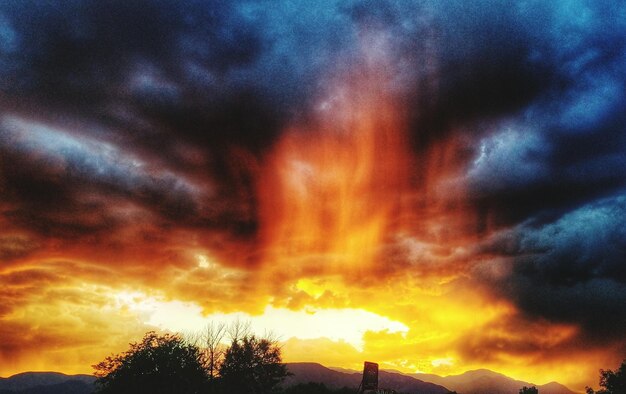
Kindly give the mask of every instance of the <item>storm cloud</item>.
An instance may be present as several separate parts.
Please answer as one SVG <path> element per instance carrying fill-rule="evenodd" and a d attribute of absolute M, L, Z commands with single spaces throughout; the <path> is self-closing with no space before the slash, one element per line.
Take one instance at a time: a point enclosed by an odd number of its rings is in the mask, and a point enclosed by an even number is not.
<path fill-rule="evenodd" d="M 260 187 L 272 156 L 288 133 L 298 133 L 297 144 L 314 146 L 320 137 L 313 131 L 326 107 L 341 95 L 333 89 L 349 76 L 366 80 L 372 59 L 384 58 L 386 96 L 393 97 L 405 119 L 410 156 L 404 173 L 412 191 L 402 198 L 403 232 L 383 237 L 387 244 L 378 246 L 377 272 L 383 278 L 451 276 L 462 286 L 474 286 L 490 298 L 510 302 L 526 326 L 538 332 L 547 324 L 573 325 L 578 331 L 572 342 L 604 348 L 624 344 L 626 328 L 626 85 L 626 5 L 621 2 L 541 1 L 284 1 L 65 1 L 63 5 L 37 0 L 0 3 L 0 269 L 45 261 L 66 246 L 71 259 L 92 261 L 125 272 L 135 280 L 148 270 L 146 282 L 156 287 L 165 283 L 152 269 L 171 276 L 195 263 L 186 250 L 210 251 L 222 265 L 247 273 L 228 276 L 226 300 L 251 303 L 259 289 L 246 281 L 262 264 L 265 236 Z M 261 299 L 288 297 L 296 274 L 315 276 L 316 270 L 304 268 L 284 270 Z M 468 357 L 496 343 L 483 338 L 460 352 Z M 201 279 L 189 279 L 189 286 L 207 299 L 216 295 L 202 289 Z M 191 299 L 193 291 L 177 285 L 176 294 Z M 533 335 L 522 348 L 542 349 Z M 163 267 L 139 262 L 137 256 L 161 262 Z M 367 288 L 374 279 L 349 277 Z M 302 175 L 312 177 L 312 169 L 297 163 Z M 511 344 L 510 354 L 525 353 Z M 301 260 L 319 261 L 321 253 Z"/>

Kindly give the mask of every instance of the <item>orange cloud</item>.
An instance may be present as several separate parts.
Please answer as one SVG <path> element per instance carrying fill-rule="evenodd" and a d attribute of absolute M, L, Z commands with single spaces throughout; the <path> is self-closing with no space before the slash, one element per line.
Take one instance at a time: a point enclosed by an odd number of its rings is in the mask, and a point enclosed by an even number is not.
<path fill-rule="evenodd" d="M 286 362 L 312 361 L 334 366 L 359 369 L 364 359 L 379 361 L 382 366 L 407 372 L 460 373 L 468 369 L 485 367 L 537 383 L 558 380 L 577 388 L 595 381 L 598 367 L 613 365 L 618 351 L 603 344 L 591 347 L 577 325 L 528 316 L 509 299 L 504 299 L 475 281 L 477 271 L 495 278 L 512 272 L 513 261 L 488 248 L 491 240 L 500 237 L 501 224 L 485 210 L 477 209 L 466 187 L 470 132 L 460 129 L 417 145 L 409 136 L 410 104 L 392 92 L 393 78 L 384 59 L 366 58 L 357 70 L 336 79 L 306 120 L 286 128 L 262 154 L 244 147 L 225 144 L 209 154 L 182 142 L 175 144 L 173 157 L 192 156 L 171 166 L 156 153 L 127 152 L 123 146 L 109 145 L 109 156 L 96 152 L 99 140 L 75 138 L 80 132 L 49 127 L 20 113 L 7 123 L 12 142 L 23 144 L 27 154 L 11 153 L 18 166 L 10 173 L 15 188 L 0 205 L 0 351 L 0 376 L 33 369 L 57 369 L 67 372 L 90 372 L 90 366 L 153 328 L 197 330 L 207 320 L 243 316 L 264 324 L 273 318 L 285 329 L 283 353 Z M 339 329 L 336 336 L 303 335 L 301 320 Z M 102 161 L 90 177 L 73 168 L 73 158 L 62 155 L 69 149 L 82 161 Z M 32 127 L 60 144 L 59 151 L 50 153 L 26 132 Z M 29 182 L 50 191 L 50 199 L 41 197 Z M 350 327 L 338 314 L 356 318 Z M 9 182 L 0 175 L 0 187 Z M 375 328 L 362 322 L 371 319 Z"/>

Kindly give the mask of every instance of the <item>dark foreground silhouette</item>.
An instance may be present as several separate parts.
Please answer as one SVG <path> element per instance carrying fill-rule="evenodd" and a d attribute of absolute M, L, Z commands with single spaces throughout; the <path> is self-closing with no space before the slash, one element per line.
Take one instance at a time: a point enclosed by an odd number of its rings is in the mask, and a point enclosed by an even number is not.
<path fill-rule="evenodd" d="M 286 367 L 292 375 L 288 376 L 281 386 L 284 394 L 343 394 L 354 393 L 361 379 L 361 373 L 344 370 L 340 372 L 315 363 L 286 363 Z M 0 381 L 0 394 L 93 394 L 95 377 L 88 375 L 79 375 L 71 376 L 54 373 L 35 373 L 22 374 Z M 397 373 L 380 371 L 380 386 L 393 389 L 400 393 L 404 387 L 405 393 L 416 394 L 424 394 L 433 391 L 421 389 L 426 382 Z M 481 391 L 487 393 L 495 392 L 511 394 L 518 394 L 520 386 L 506 391 Z M 449 393 L 448 389 L 439 385 L 433 385 L 439 393 Z M 456 390 L 460 394 L 466 394 L 468 391 Z M 544 394 L 549 392 L 539 389 L 539 393 Z M 6 386 L 7 382 L 13 382 L 11 386 Z M 489 387 L 494 387 L 490 383 Z M 11 390 L 2 390 L 11 388 Z"/>
<path fill-rule="evenodd" d="M 9 378 L 0 378 L 0 394 L 120 394 L 133 393 L 168 394 L 327 394 L 331 393 L 340 394 L 354 393 L 361 380 L 361 372 L 330 369 L 315 363 L 282 364 L 280 350 L 276 341 L 266 338 L 257 338 L 236 326 L 229 346 L 220 345 L 223 330 L 207 330 L 204 347 L 184 339 L 178 335 L 147 333 L 140 342 L 131 344 L 129 350 L 120 354 L 110 356 L 95 366 L 95 376 L 85 375 L 67 375 L 51 372 L 32 372 L 15 375 Z M 572 394 L 570 390 L 556 383 L 536 387 L 487 370 L 478 370 L 459 375 L 442 378 L 435 375 L 409 375 L 386 371 L 379 371 L 379 387 L 393 390 L 399 394 L 446 394 L 452 392 L 464 394 Z M 626 359 L 617 370 L 600 370 L 600 390 L 587 389 L 587 394 L 626 394 Z M 428 379 L 442 382 L 455 383 L 446 386 L 424 381 Z M 423 381 L 414 376 L 425 377 Z"/>

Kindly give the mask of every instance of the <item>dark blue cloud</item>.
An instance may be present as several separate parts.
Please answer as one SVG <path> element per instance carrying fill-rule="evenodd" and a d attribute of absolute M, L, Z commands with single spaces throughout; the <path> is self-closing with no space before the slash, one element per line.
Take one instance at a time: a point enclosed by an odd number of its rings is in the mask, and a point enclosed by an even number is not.
<path fill-rule="evenodd" d="M 498 293 L 512 300 L 528 315 L 562 323 L 579 324 L 582 329 L 581 335 L 598 343 L 622 339 L 626 327 L 626 226 L 626 192 L 581 206 L 549 224 L 537 226 L 530 221 L 497 237 L 491 244 L 490 251 L 510 258 L 503 262 L 491 264 L 486 263 L 477 268 L 476 275 Z"/>
<path fill-rule="evenodd" d="M 486 250 L 489 256 L 498 256 L 498 260 L 479 265 L 474 273 L 474 278 L 491 291 L 514 302 L 527 317 L 578 325 L 581 329 L 577 342 L 591 344 L 604 344 L 622 341 L 626 326 L 626 265 L 626 234 L 623 229 L 626 222 L 626 125 L 624 88 L 626 64 L 626 27 L 622 17 L 626 11 L 625 4 L 601 4 L 581 1 L 575 2 L 531 3 L 528 13 L 533 17 L 526 19 L 530 58 L 546 67 L 553 76 L 534 98 L 518 109 L 493 120 L 483 127 L 484 133 L 475 149 L 474 161 L 469 167 L 468 175 L 477 207 L 502 230 Z"/>
<path fill-rule="evenodd" d="M 476 270 L 475 275 L 531 316 L 580 324 L 590 336 L 604 336 L 600 320 L 605 312 L 617 315 L 616 327 L 623 328 L 624 270 L 624 199 L 626 184 L 626 7 L 625 2 L 567 1 L 354 1 L 237 1 L 215 0 L 66 1 L 61 5 L 41 0 L 0 3 L 0 103 L 5 121 L 10 115 L 33 124 L 84 125 L 68 128 L 79 140 L 107 142 L 129 156 L 150 162 L 156 174 L 173 174 L 189 182 L 183 188 L 169 176 L 136 175 L 123 159 L 101 162 L 72 150 L 60 153 L 41 148 L 37 162 L 30 151 L 13 144 L 11 127 L 0 128 L 0 151 L 5 159 L 0 162 L 4 199 L 20 206 L 15 216 L 27 211 L 32 223 L 48 217 L 44 231 L 72 223 L 72 208 L 99 209 L 80 205 L 77 190 L 91 189 L 135 202 L 171 223 L 213 227 L 254 239 L 257 228 L 256 166 L 275 142 L 286 125 L 305 120 L 313 104 L 328 88 L 328 83 L 358 67 L 374 36 L 384 36 L 393 91 L 409 104 L 411 141 L 418 163 L 436 143 L 462 131 L 470 136 L 465 168 L 470 202 L 486 224 L 478 228 L 480 236 L 491 230 L 507 233 L 507 241 L 490 244 L 490 253 L 508 257 L 510 274 L 495 278 Z M 55 163 L 66 153 L 65 171 L 49 173 L 45 163 Z M 211 191 L 203 206 L 195 198 L 194 183 Z M 62 223 L 46 213 L 55 209 L 65 213 Z M 75 233 L 103 230 L 77 225 Z M 191 146 L 198 160 L 183 155 Z M 245 161 L 232 152 L 245 152 Z M 41 199 L 46 190 L 54 197 Z M 610 339 L 620 334 L 610 330 Z"/>
<path fill-rule="evenodd" d="M 626 29 L 620 15 L 624 14 L 624 4 L 603 5 L 582 2 L 554 2 L 547 5 L 534 2 L 521 2 L 516 7 L 525 9 L 517 23 L 525 29 L 526 59 L 549 71 L 549 78 L 541 84 L 536 96 L 517 109 L 498 114 L 487 126 L 478 124 L 488 135 L 477 146 L 475 161 L 486 155 L 484 149 L 507 135 L 512 124 L 518 136 L 514 153 L 506 151 L 514 148 L 500 143 L 500 148 L 488 153 L 489 171 L 478 174 L 475 169 L 470 170 L 473 192 L 478 196 L 477 205 L 491 209 L 503 224 L 518 222 L 543 211 L 556 210 L 561 214 L 602 196 L 611 195 L 626 185 L 624 152 L 626 148 L 625 126 L 626 118 L 621 110 L 626 102 L 623 92 L 626 66 L 624 33 Z M 528 147 L 539 140 L 541 147 Z M 525 150 L 526 157 L 520 156 L 519 150 Z"/>

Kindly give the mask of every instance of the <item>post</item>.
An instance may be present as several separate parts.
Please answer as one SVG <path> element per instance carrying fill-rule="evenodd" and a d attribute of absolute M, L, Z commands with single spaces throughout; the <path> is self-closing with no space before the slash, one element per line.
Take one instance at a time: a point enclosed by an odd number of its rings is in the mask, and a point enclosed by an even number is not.
<path fill-rule="evenodd" d="M 378 390 L 378 371 L 379 367 L 377 363 L 365 361 L 364 364 L 363 374 L 362 381 L 360 387 L 361 388 L 359 392 L 362 393 L 366 390 Z"/>

